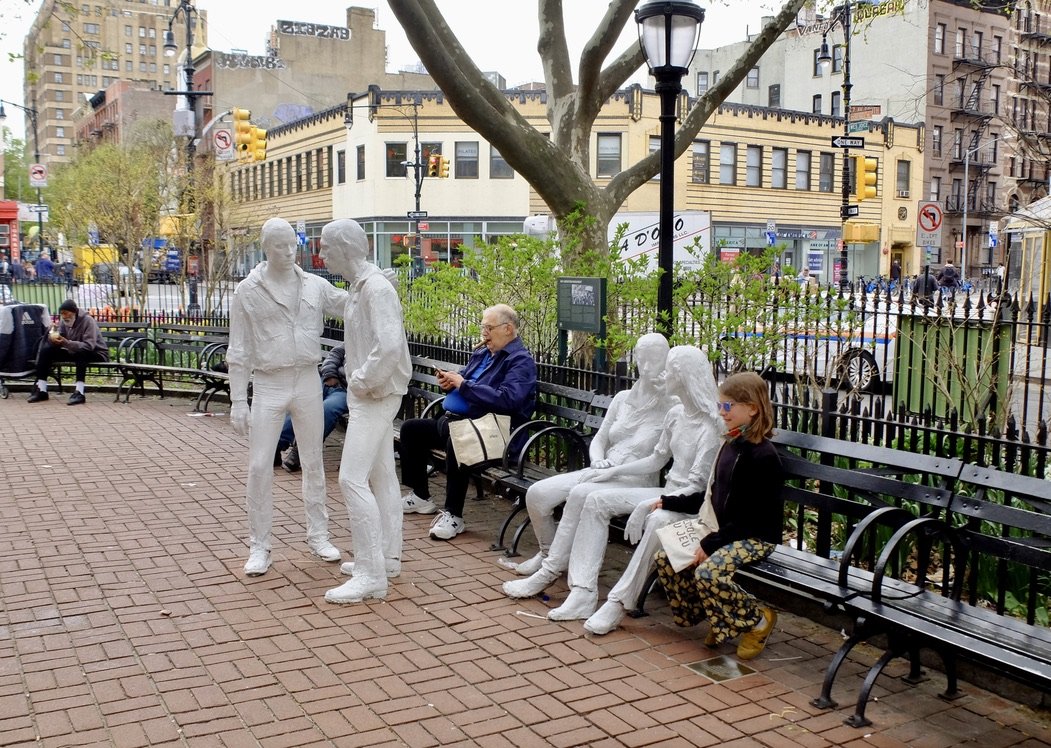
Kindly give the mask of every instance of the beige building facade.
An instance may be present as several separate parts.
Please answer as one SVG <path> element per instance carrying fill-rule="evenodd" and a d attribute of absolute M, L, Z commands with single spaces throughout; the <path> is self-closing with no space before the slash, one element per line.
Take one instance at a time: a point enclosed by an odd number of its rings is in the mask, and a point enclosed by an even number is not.
<path fill-rule="evenodd" d="M 24 43 L 24 105 L 37 109 L 39 148 L 42 160 L 53 165 L 72 159 L 75 140 L 75 112 L 97 93 L 119 80 L 129 81 L 135 88 L 159 91 L 176 87 L 178 71 L 175 59 L 163 55 L 163 37 L 171 17 L 178 5 L 178 0 L 95 0 L 81 3 L 44 0 Z M 195 15 L 195 42 L 207 45 L 207 13 Z M 25 131 L 31 135 L 33 127 L 27 118 Z M 177 28 L 182 30 L 184 21 L 180 15 Z M 176 106 L 172 96 L 168 111 Z"/>

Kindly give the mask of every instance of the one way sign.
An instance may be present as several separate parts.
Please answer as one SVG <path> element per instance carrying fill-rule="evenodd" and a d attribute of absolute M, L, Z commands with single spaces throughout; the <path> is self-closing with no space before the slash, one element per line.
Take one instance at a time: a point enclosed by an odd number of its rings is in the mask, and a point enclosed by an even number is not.
<path fill-rule="evenodd" d="M 853 148 L 863 148 L 865 145 L 865 140 L 861 137 L 836 136 L 831 139 L 831 143 L 833 147 L 850 149 Z"/>

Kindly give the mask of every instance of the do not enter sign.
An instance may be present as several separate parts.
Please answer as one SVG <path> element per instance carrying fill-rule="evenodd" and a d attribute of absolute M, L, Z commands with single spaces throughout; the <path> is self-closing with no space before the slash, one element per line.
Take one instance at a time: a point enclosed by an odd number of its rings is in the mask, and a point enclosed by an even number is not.
<path fill-rule="evenodd" d="M 227 129 L 218 129 L 213 134 L 213 143 L 217 160 L 224 161 L 232 160 L 234 156 L 233 139 L 231 131 Z"/>

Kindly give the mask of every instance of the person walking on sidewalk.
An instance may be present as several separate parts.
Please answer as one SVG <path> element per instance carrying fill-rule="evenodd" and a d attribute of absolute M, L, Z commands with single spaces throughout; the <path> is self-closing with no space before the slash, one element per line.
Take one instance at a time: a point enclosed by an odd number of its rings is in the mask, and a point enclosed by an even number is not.
<path fill-rule="evenodd" d="M 94 318 L 85 311 L 79 310 L 74 300 L 68 299 L 59 307 L 60 323 L 41 342 L 37 357 L 36 368 L 37 383 L 27 402 L 34 403 L 49 400 L 47 381 L 54 363 L 73 361 L 75 367 L 75 391 L 69 396 L 68 405 L 77 405 L 86 403 L 85 390 L 86 369 L 91 364 L 108 360 L 108 349 Z"/>
<path fill-rule="evenodd" d="M 273 517 L 273 460 L 286 412 L 290 413 L 298 439 L 303 470 L 302 490 L 305 507 L 308 545 L 313 553 L 327 562 L 339 561 L 342 555 L 329 540 L 324 467 L 322 456 L 323 413 L 318 364 L 321 359 L 321 338 L 325 317 L 343 314 L 347 294 L 326 280 L 304 272 L 295 263 L 296 233 L 286 220 L 271 217 L 262 227 L 261 242 L 266 258 L 236 288 L 230 310 L 230 338 L 227 355 L 231 403 L 231 424 L 236 434 L 249 437 L 249 459 L 246 490 L 250 551 L 244 571 L 247 576 L 259 576 L 269 571 Z M 253 402 L 250 410 L 247 400 L 249 379 L 253 385 Z"/>

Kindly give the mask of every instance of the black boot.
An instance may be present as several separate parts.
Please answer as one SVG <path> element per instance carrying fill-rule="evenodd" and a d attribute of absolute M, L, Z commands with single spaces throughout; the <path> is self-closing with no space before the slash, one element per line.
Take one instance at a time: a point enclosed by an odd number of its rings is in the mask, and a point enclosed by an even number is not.
<path fill-rule="evenodd" d="M 287 471 L 293 473 L 301 471 L 301 467 L 297 444 L 293 443 L 284 460 L 282 463 L 282 467 Z"/>

